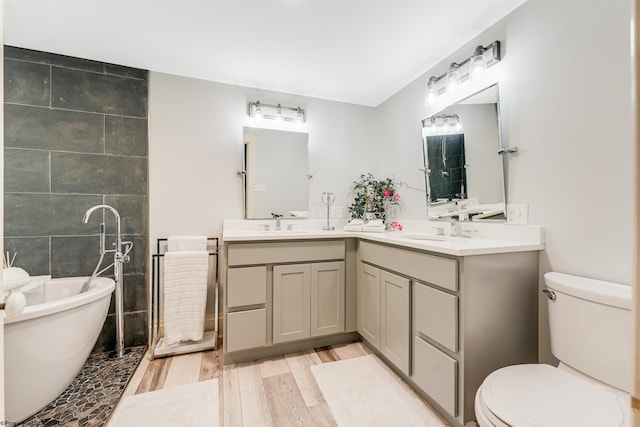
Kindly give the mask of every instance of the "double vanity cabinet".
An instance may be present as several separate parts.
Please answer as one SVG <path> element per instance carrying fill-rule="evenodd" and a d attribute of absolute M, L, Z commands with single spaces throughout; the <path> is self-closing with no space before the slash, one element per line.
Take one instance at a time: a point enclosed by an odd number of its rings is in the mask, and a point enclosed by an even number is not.
<path fill-rule="evenodd" d="M 512 364 L 537 362 L 538 252 L 541 246 L 523 245 L 509 249 L 465 250 L 453 245 L 410 242 L 382 236 L 335 232 L 317 236 L 225 240 L 225 310 L 224 363 L 248 360 L 361 338 L 403 378 L 454 425 L 463 425 L 475 419 L 473 406 L 475 392 L 487 375 L 500 367 Z"/>

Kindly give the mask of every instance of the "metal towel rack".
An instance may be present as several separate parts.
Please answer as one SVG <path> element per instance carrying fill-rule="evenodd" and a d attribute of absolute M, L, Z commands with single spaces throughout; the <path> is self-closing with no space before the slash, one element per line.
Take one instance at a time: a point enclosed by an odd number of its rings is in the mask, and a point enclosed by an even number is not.
<path fill-rule="evenodd" d="M 167 238 L 157 238 L 157 248 L 156 253 L 152 255 L 152 281 L 150 327 L 150 346 L 152 359 L 218 348 L 218 326 L 219 304 L 218 298 L 219 292 L 218 275 L 219 237 L 207 237 L 207 250 L 214 261 L 212 266 L 210 262 L 209 275 L 211 281 L 211 275 L 214 282 L 215 327 L 213 331 L 205 331 L 203 339 L 196 342 L 190 341 L 177 343 L 172 345 L 166 345 L 162 336 L 163 300 L 164 296 L 163 281 L 163 270 L 161 266 L 167 247 Z"/>

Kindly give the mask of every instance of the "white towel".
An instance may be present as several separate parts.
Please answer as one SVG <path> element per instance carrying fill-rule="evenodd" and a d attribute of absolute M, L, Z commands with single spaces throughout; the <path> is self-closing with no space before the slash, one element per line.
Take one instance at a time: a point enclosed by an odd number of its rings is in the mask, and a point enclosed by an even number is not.
<path fill-rule="evenodd" d="M 168 244 L 167 251 L 207 251 L 207 236 L 169 236 L 167 240 Z"/>
<path fill-rule="evenodd" d="M 23 269 L 19 267 L 11 267 L 3 269 L 3 276 L 4 290 L 7 291 L 17 289 L 29 283 L 30 281 L 30 277 L 28 273 Z"/>
<path fill-rule="evenodd" d="M 385 228 L 386 229 L 385 225 L 373 226 L 367 226 L 365 225 L 362 230 L 364 232 L 374 232 L 381 233 L 385 232 Z"/>
<path fill-rule="evenodd" d="M 368 222 L 363 226 L 363 230 L 361 231 L 368 232 L 384 232 L 386 228 L 385 224 L 382 220 L 376 219 L 377 220 L 372 220 Z"/>
<path fill-rule="evenodd" d="M 203 339 L 205 311 L 207 292 L 208 264 L 208 251 L 178 251 L 176 252 L 166 252 L 164 258 L 164 333 L 165 343 L 169 345 L 181 341 L 193 340 L 198 341 Z"/>

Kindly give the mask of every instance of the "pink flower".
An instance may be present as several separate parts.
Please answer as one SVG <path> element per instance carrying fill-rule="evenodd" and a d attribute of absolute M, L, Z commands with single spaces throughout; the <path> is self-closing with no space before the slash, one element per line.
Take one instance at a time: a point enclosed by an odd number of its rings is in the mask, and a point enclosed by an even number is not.
<path fill-rule="evenodd" d="M 388 190 L 384 190 L 384 197 L 388 197 L 391 196 L 391 192 Z"/>
<path fill-rule="evenodd" d="M 400 224 L 396 221 L 392 221 L 389 225 L 390 229 L 392 230 L 396 230 L 396 229 L 400 231 L 403 229 L 402 225 Z"/>
<path fill-rule="evenodd" d="M 400 195 L 397 193 L 396 192 L 393 196 L 393 200 L 396 201 L 400 199 Z"/>

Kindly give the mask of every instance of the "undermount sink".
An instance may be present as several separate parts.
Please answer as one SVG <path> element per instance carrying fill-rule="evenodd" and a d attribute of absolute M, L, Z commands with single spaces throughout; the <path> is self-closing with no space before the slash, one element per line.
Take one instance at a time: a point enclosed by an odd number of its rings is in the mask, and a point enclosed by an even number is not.
<path fill-rule="evenodd" d="M 311 232 L 309 231 L 311 230 L 299 229 L 294 229 L 290 230 L 266 230 L 260 231 L 261 234 L 268 235 L 284 235 L 299 234 L 303 234 Z"/>
<path fill-rule="evenodd" d="M 407 234 L 409 235 L 405 235 L 399 236 L 402 238 L 411 240 L 428 241 L 445 241 L 450 239 L 446 236 L 442 235 L 420 234 Z"/>

